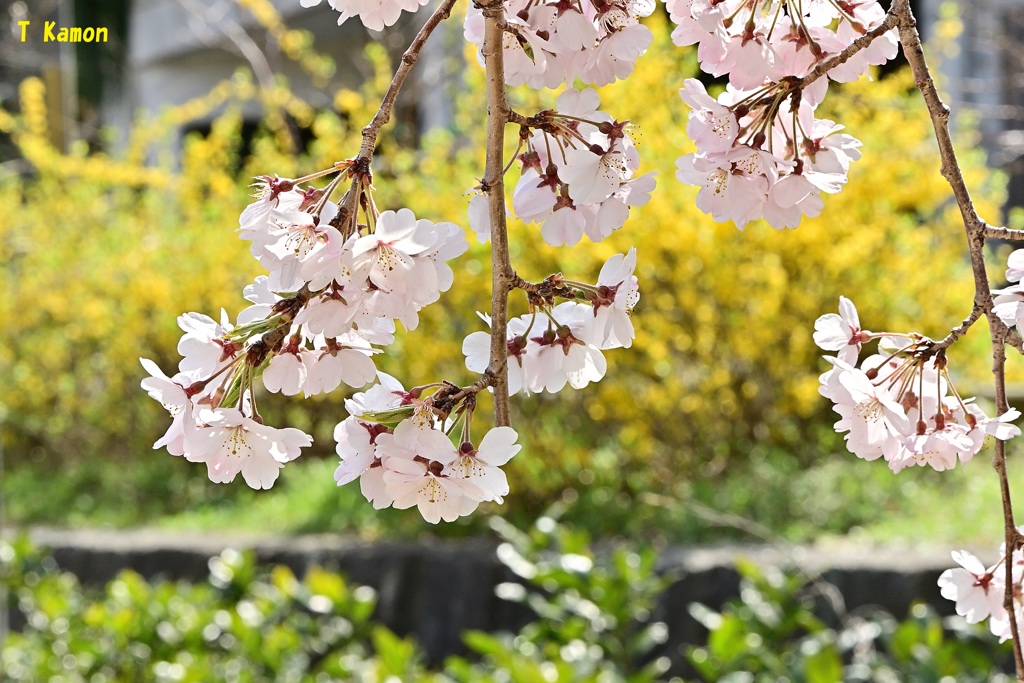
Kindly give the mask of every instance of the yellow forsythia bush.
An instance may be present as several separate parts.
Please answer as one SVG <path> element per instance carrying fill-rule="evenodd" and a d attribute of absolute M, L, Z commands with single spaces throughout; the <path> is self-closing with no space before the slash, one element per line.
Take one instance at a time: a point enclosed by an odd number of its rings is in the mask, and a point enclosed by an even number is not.
<path fill-rule="evenodd" d="M 651 17 L 657 40 L 629 80 L 601 89 L 602 109 L 634 123 L 644 172 L 657 171 L 659 185 L 649 205 L 634 209 L 625 227 L 605 242 L 558 250 L 544 245 L 536 227 L 512 222 L 512 260 L 522 276 L 536 281 L 557 270 L 582 280 L 594 279 L 605 258 L 636 245 L 642 299 L 633 316 L 637 334 L 633 349 L 611 351 L 606 379 L 582 391 L 515 399 L 516 419 L 526 448 L 510 467 L 519 501 L 542 502 L 566 486 L 564 474 L 585 467 L 595 452 L 612 453 L 630 483 L 709 475 L 772 449 L 805 458 L 823 456 L 818 445 L 835 446 L 828 406 L 817 394 L 817 376 L 824 368 L 810 338 L 816 316 L 836 309 L 840 293 L 855 300 L 866 328 L 942 335 L 968 312 L 973 292 L 958 215 L 943 178 L 924 106 L 912 94 L 909 74 L 832 88 L 825 105 L 865 146 L 843 193 L 826 197 L 824 215 L 791 231 L 774 231 L 759 221 L 740 233 L 732 224 L 717 224 L 694 208 L 697 189 L 675 181 L 675 158 L 693 149 L 685 134 L 686 109 L 674 93 L 695 69 L 692 53 L 672 47 L 664 19 Z M 178 361 L 176 316 L 186 311 L 236 314 L 243 306 L 240 289 L 261 271 L 234 232 L 251 176 L 258 174 L 302 175 L 356 153 L 359 129 L 371 116 L 390 75 L 379 48 L 367 54 L 377 71 L 360 92 L 339 91 L 334 112 L 315 113 L 288 91 L 262 92 L 243 76 L 224 84 L 209 96 L 138 124 L 122 160 L 78 149 L 63 155 L 46 144 L 44 94 L 38 81 L 23 82 L 18 116 L 0 111 L 0 125 L 37 170 L 32 176 L 0 178 L 0 309 L 5 341 L 0 346 L 0 401 L 7 451 L 15 462 L 28 458 L 154 458 L 149 446 L 165 429 L 166 414 L 140 390 L 139 356 L 154 358 L 168 372 Z M 427 136 L 418 150 L 397 149 L 386 128 L 374 167 L 380 208 L 411 207 L 418 216 L 466 224 L 467 191 L 482 173 L 482 88 L 470 87 L 457 100 L 453 127 Z M 424 312 L 419 329 L 402 336 L 377 365 L 410 385 L 443 379 L 468 383 L 460 349 L 465 334 L 484 328 L 473 311 L 489 309 L 489 249 L 471 239 L 471 251 L 456 264 L 456 287 Z M 312 430 L 318 441 L 309 457 L 332 456 L 331 427 L 343 417 L 340 395 L 306 401 L 273 397 L 264 404 L 267 421 Z M 140 162 L 180 124 L 226 105 L 207 137 L 188 137 L 177 161 L 144 167 Z M 1001 190 L 975 153 L 961 159 L 982 215 L 997 217 Z M 246 158 L 240 158 L 240 101 L 261 98 L 269 113 Z M 954 372 L 983 379 L 987 358 L 959 347 L 950 354 Z M 291 151 L 285 118 L 311 129 L 315 139 L 300 157 Z M 513 106 L 527 114 L 554 101 L 514 91 Z M 470 55 L 466 84 L 480 85 L 480 72 Z M 204 477 L 202 468 L 181 467 L 182 477 Z"/>

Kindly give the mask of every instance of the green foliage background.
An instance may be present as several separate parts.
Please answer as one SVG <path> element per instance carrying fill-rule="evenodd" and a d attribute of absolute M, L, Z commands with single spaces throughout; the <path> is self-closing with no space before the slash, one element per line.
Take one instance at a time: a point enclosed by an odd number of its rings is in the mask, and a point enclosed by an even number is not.
<path fill-rule="evenodd" d="M 657 568 L 659 552 L 641 543 L 597 549 L 586 534 L 544 516 L 522 531 L 495 516 L 491 525 L 503 542 L 497 555 L 516 579 L 495 588 L 502 599 L 525 604 L 536 617 L 516 633 L 464 632 L 469 657 L 450 656 L 428 669 L 412 636 L 403 639 L 372 619 L 375 592 L 314 565 L 300 578 L 286 567 L 259 568 L 252 554 L 228 550 L 210 560 L 209 581 L 195 584 L 146 579 L 127 569 L 102 589 L 84 586 L 23 539 L 0 543 L 0 572 L 9 608 L 25 622 L 0 645 L 0 665 L 8 681 L 378 681 L 504 683 L 568 681 L 575 683 L 645 683 L 688 680 L 829 683 L 836 681 L 1008 681 L 1005 671 L 1011 660 L 1008 644 L 995 645 L 983 624 L 968 625 L 962 617 L 940 618 L 932 608 L 916 603 L 902 622 L 879 608 L 847 609 L 820 597 L 838 590 L 821 577 L 797 571 L 762 570 L 740 561 L 741 592 L 718 611 L 694 602 L 688 612 L 710 632 L 702 645 L 682 645 L 672 632 L 681 622 L 666 594 L 678 576 Z"/>
<path fill-rule="evenodd" d="M 558 250 L 542 244 L 537 228 L 512 222 L 512 260 L 522 276 L 536 281 L 555 271 L 593 279 L 608 256 L 637 246 L 642 299 L 635 312 L 635 348 L 610 352 L 607 378 L 583 391 L 515 400 L 515 419 L 526 447 L 510 466 L 511 508 L 534 514 L 598 472 L 610 498 L 627 505 L 640 492 L 681 494 L 680 481 L 716 481 L 729 473 L 784 461 L 801 465 L 844 456 L 827 405 L 817 394 L 817 375 L 824 368 L 810 338 L 815 317 L 835 309 L 840 293 L 855 299 L 864 327 L 941 336 L 964 317 L 973 293 L 958 214 L 945 184 L 924 108 L 904 71 L 877 82 L 834 85 L 821 115 L 840 121 L 865 145 L 844 192 L 827 198 L 823 216 L 781 233 L 757 222 L 742 233 L 697 212 L 694 189 L 674 180 L 675 159 L 693 148 L 685 134 L 686 109 L 673 94 L 696 69 L 691 52 L 672 47 L 663 16 L 649 20 L 657 38 L 629 81 L 601 88 L 602 109 L 633 122 L 645 172 L 657 171 L 660 183 L 649 206 L 634 209 L 625 227 L 603 243 Z M 193 501 L 224 496 L 201 469 L 150 449 L 167 424 L 166 413 L 140 390 L 139 356 L 153 358 L 168 372 L 178 363 L 176 316 L 187 311 L 235 313 L 243 307 L 239 290 L 261 271 L 233 232 L 251 176 L 273 173 L 294 178 L 356 153 L 360 126 L 370 119 L 391 76 L 383 51 L 372 44 L 365 55 L 375 74 L 360 91 L 338 91 L 334 111 L 315 112 L 281 84 L 267 92 L 240 74 L 203 98 L 138 122 L 117 159 L 80 144 L 65 155 L 49 144 L 42 83 L 22 82 L 17 114 L 0 110 L 0 130 L 10 135 L 35 172 L 0 177 L 0 310 L 5 340 L 0 346 L 0 414 L 7 457 L 13 468 L 33 467 L 72 482 L 71 472 L 93 463 L 144 464 L 144 474 L 125 484 L 115 472 L 101 480 L 122 493 L 124 501 L 174 511 Z M 385 131 L 374 168 L 380 208 L 409 207 L 422 217 L 466 224 L 467 191 L 482 171 L 482 76 L 469 53 L 451 130 L 433 132 L 417 149 L 399 148 Z M 457 286 L 423 314 L 421 327 L 400 338 L 378 365 L 410 385 L 441 380 L 469 382 L 460 350 L 463 337 L 482 326 L 473 312 L 489 308 L 489 248 L 475 243 L 456 268 Z M 334 458 L 330 430 L 343 416 L 341 394 L 315 400 L 264 400 L 268 422 L 310 430 L 317 442 L 306 458 Z M 981 215 L 997 216 L 1002 189 L 982 164 L 981 152 L 967 152 L 961 160 Z M 951 353 L 952 366 L 968 393 L 989 364 L 976 333 Z M 241 154 L 241 106 L 256 99 L 268 112 L 246 154 Z M 178 126 L 217 113 L 209 136 L 187 136 L 179 160 L 168 154 Z M 553 104 L 553 95 L 513 92 L 513 106 L 527 113 Z M 315 140 L 300 154 L 292 148 L 288 122 L 311 129 Z M 246 0 L 263 23 L 280 21 L 258 1 Z M 292 35 L 294 58 L 308 60 L 310 48 Z"/>

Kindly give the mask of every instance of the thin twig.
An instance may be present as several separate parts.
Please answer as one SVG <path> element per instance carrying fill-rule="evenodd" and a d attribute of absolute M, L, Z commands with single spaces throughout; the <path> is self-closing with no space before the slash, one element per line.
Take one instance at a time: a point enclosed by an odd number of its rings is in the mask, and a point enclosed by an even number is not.
<path fill-rule="evenodd" d="M 837 54 L 821 62 L 805 76 L 796 81 L 794 89 L 802 90 L 834 68 L 846 62 L 859 52 L 867 47 L 876 39 L 888 31 L 896 27 L 899 21 L 899 16 L 896 10 L 897 3 L 895 2 L 885 16 L 881 24 L 863 35 Z"/>
<path fill-rule="evenodd" d="M 379 108 L 371 120 L 362 130 L 362 142 L 358 156 L 371 161 L 375 147 L 377 136 L 381 128 L 389 121 L 396 98 L 409 72 L 418 60 L 421 50 L 431 34 L 441 22 L 449 17 L 452 9 L 457 0 L 444 0 L 431 15 L 417 34 L 402 57 L 401 62 L 383 99 Z"/>
<path fill-rule="evenodd" d="M 982 231 L 986 238 L 1007 240 L 1010 241 L 1024 241 L 1024 230 L 1010 229 L 1011 228 L 990 226 L 986 224 Z"/>
<path fill-rule="evenodd" d="M 459 387 L 455 385 L 447 385 L 435 393 L 430 400 L 436 411 L 446 418 L 457 405 L 463 400 L 476 395 L 485 389 L 494 385 L 494 376 L 489 370 L 484 372 L 480 379 L 471 385 L 464 387 Z"/>
<path fill-rule="evenodd" d="M 510 420 L 507 369 L 507 353 L 508 295 L 511 290 L 515 275 L 510 262 L 506 219 L 503 175 L 504 129 L 511 116 L 511 110 L 506 98 L 503 53 L 503 36 L 504 6 L 502 0 L 488 0 L 487 4 L 480 4 L 485 20 L 485 34 L 482 52 L 485 64 L 487 86 L 487 119 L 485 171 L 482 186 L 488 197 L 490 224 L 490 239 L 492 247 L 492 292 L 490 357 L 487 372 L 493 376 L 495 422 L 497 426 L 509 426 Z"/>
<path fill-rule="evenodd" d="M 944 338 L 932 346 L 931 350 L 937 351 L 949 347 L 965 334 L 969 329 L 981 316 L 984 311 L 984 305 L 976 301 L 971 312 L 959 326 L 955 328 Z"/>

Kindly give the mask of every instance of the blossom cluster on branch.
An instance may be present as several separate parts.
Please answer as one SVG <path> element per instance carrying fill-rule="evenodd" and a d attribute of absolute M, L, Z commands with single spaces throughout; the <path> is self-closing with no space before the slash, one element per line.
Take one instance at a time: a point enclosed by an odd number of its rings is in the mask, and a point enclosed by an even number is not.
<path fill-rule="evenodd" d="M 576 245 L 584 234 L 594 242 L 601 241 L 623 225 L 629 216 L 629 207 L 646 205 L 655 184 L 653 174 L 635 176 L 640 159 L 629 133 L 628 122 L 620 122 L 598 109 L 600 103 L 596 92 L 590 89 L 579 91 L 568 89 L 558 97 L 555 110 L 543 112 L 523 128 L 521 136 L 521 174 L 513 195 L 513 209 L 517 217 L 528 223 L 540 223 L 543 240 L 553 246 Z"/>
<path fill-rule="evenodd" d="M 310 436 L 294 428 L 278 429 L 265 425 L 257 406 L 260 390 L 307 397 L 346 386 L 359 389 L 379 377 L 372 357 L 394 342 L 398 321 L 409 332 L 417 327 L 422 308 L 438 300 L 457 280 L 448 262 L 468 249 L 463 227 L 416 217 L 408 208 L 379 211 L 374 200 L 371 164 L 376 137 L 427 37 L 450 12 L 455 0 L 446 0 L 430 17 L 406 53 L 378 113 L 363 132 L 363 146 L 356 156 L 296 180 L 267 175 L 256 180 L 255 201 L 240 214 L 238 233 L 267 272 L 244 290 L 250 304 L 233 323 L 223 313 L 220 323 L 198 312 L 182 315 L 179 372 L 169 378 L 152 360 L 141 361 L 149 374 L 142 387 L 169 410 L 173 424 L 155 446 L 207 465 L 211 481 L 230 482 L 239 472 L 253 488 L 270 488 L 282 467 L 313 442 Z M 339 486 L 359 478 L 362 491 L 374 507 L 417 507 L 428 522 L 451 521 L 487 501 L 501 502 L 509 487 L 499 468 L 519 450 L 516 432 L 504 423 L 486 433 L 476 448 L 470 438 L 478 392 L 499 386 L 495 414 L 510 394 L 580 388 L 603 377 L 607 369 L 603 350 L 630 346 L 634 335 L 629 315 L 639 298 L 635 249 L 610 259 L 593 285 L 555 273 L 536 285 L 515 276 L 513 286 L 525 292 L 530 313 L 509 323 L 503 314 L 495 332 L 508 343 L 499 346 L 486 332 L 473 333 L 465 341 L 467 367 L 481 378 L 465 388 L 446 380 L 406 391 L 395 378 L 379 374 L 380 384 L 346 402 L 349 416 L 334 430 L 342 463 L 335 475 Z M 543 238 L 553 245 L 575 245 L 585 233 L 596 242 L 622 226 L 632 206 L 645 204 L 654 185 L 652 176 L 636 176 L 640 160 L 629 134 L 629 124 L 601 111 L 596 91 L 566 89 L 554 107 L 528 117 L 511 113 L 501 122 L 489 113 L 489 126 L 518 123 L 521 173 L 512 204 L 520 218 L 540 224 Z M 500 20 L 502 69 L 507 83 L 555 87 L 578 80 L 599 85 L 627 76 L 653 36 L 638 20 L 653 11 L 653 4 L 633 1 L 572 4 L 474 5 L 466 15 L 466 38 L 494 56 L 488 26 Z M 378 30 L 395 23 L 402 11 L 416 11 L 420 2 L 328 0 L 343 20 L 357 16 L 367 28 Z M 494 188 L 482 183 L 469 211 L 471 229 L 506 244 L 504 221 L 494 224 Z M 494 292 L 494 304 L 506 309 L 508 292 Z M 333 176 L 323 189 L 308 183 Z"/>
<path fill-rule="evenodd" d="M 635 336 L 630 314 L 639 299 L 635 248 L 609 258 L 594 284 L 555 273 L 536 283 L 521 278 L 509 260 L 507 217 L 538 225 L 541 239 L 556 247 L 603 240 L 626 223 L 632 207 L 645 205 L 655 187 L 654 174 L 643 174 L 630 123 L 604 111 L 593 88 L 629 77 L 653 38 L 641 20 L 656 9 L 652 0 L 471 0 L 462 29 L 487 73 L 486 162 L 467 215 L 469 228 L 492 247 L 491 315 L 480 315 L 491 330 L 472 332 L 463 342 L 466 368 L 480 377 L 466 386 L 444 379 L 407 390 L 397 378 L 378 373 L 372 358 L 394 342 L 398 321 L 408 332 L 418 327 L 419 313 L 459 279 L 448 263 L 468 250 L 463 226 L 417 217 L 405 206 L 380 212 L 374 201 L 372 163 L 377 137 L 425 43 L 457 2 L 441 0 L 411 43 L 356 155 L 300 179 L 259 178 L 255 202 L 241 213 L 239 233 L 268 272 L 244 290 L 250 305 L 233 323 L 192 312 L 180 317 L 182 361 L 172 377 L 145 358 L 143 387 L 169 410 L 173 424 L 155 446 L 207 465 L 211 481 L 229 482 L 240 472 L 250 486 L 266 489 L 312 439 L 298 429 L 266 427 L 256 405 L 261 390 L 306 396 L 379 382 L 345 402 L 348 416 L 336 426 L 339 486 L 356 480 L 373 507 L 417 508 L 428 522 L 451 521 L 510 492 L 502 467 L 522 448 L 509 420 L 508 396 L 586 387 L 607 374 L 606 350 L 630 347 Z M 725 89 L 712 96 L 699 79 L 685 80 L 679 93 L 689 110 L 686 128 L 697 149 L 677 159 L 677 179 L 696 187 L 697 208 L 741 228 L 760 218 L 775 228 L 792 228 L 825 210 L 822 195 L 840 192 L 862 145 L 838 123 L 815 116 L 831 81 L 851 82 L 894 57 L 901 43 L 932 119 L 946 177 L 963 217 L 977 290 L 971 315 L 939 342 L 915 333 L 875 333 L 862 329 L 853 302 L 841 297 L 839 313 L 821 316 L 813 336 L 832 367 L 820 377 L 820 393 L 832 401 L 849 450 L 865 460 L 883 459 L 894 473 L 915 465 L 944 471 L 971 460 L 992 435 L 1002 484 L 1006 541 L 1002 559 L 990 569 L 965 552 L 953 555 L 962 567 L 945 573 L 939 584 L 970 622 L 990 617 L 993 633 L 1018 640 L 1024 538 L 1015 526 L 1006 482 L 1004 441 L 1021 434 L 1013 422 L 1020 414 L 1006 403 L 1003 363 L 1006 343 L 1023 351 L 1024 285 L 991 291 L 985 268 L 984 237 L 1024 239 L 1024 233 L 988 226 L 975 212 L 955 158 L 945 109 L 931 79 L 908 0 L 893 0 L 888 12 L 875 0 L 666 0 L 677 46 L 694 46 L 703 71 L 728 79 Z M 997 418 L 955 389 L 945 351 L 984 316 L 992 333 Z M 379 31 L 426 4 L 425 0 L 327 0 L 342 22 L 355 16 L 369 29 Z M 507 99 L 507 86 L 560 89 L 551 107 L 528 115 L 514 110 Z M 471 428 L 478 396 L 492 390 L 496 426 L 475 441 Z M 1024 276 L 1024 249 L 1011 255 L 1007 278 L 1018 283 Z M 509 296 L 523 294 L 529 313 L 509 320 Z M 513 158 L 505 159 L 506 126 L 519 128 Z M 520 173 L 509 198 L 503 178 L 518 163 Z M 1024 654 L 1015 642 L 1017 673 L 1024 681 Z M 864 344 L 878 341 L 878 352 L 861 357 Z M 323 189 L 308 183 L 332 176 Z M 307 8 L 321 0 L 298 0 Z"/>
<path fill-rule="evenodd" d="M 1011 422 L 1021 416 L 1014 408 L 996 418 L 989 418 L 971 398 L 962 398 L 953 385 L 943 350 L 932 354 L 934 342 L 917 334 L 877 334 L 861 329 L 856 309 L 850 300 L 840 297 L 840 314 L 827 314 L 816 320 L 814 340 L 823 350 L 838 351 L 837 356 L 824 356 L 834 367 L 820 377 L 820 393 L 833 402 L 834 410 L 842 417 L 834 426 L 845 438 L 850 452 L 866 460 L 884 459 L 892 471 L 897 473 L 909 466 L 927 466 L 940 471 L 952 469 L 959 463 L 968 463 L 980 450 L 987 435 L 1006 441 L 1022 432 Z M 857 362 L 863 343 L 879 339 L 879 353 L 867 356 L 858 366 Z"/>
<path fill-rule="evenodd" d="M 965 550 L 952 552 L 952 558 L 961 566 L 943 571 L 938 582 L 942 596 L 955 602 L 957 613 L 965 618 L 968 623 L 975 624 L 987 620 L 991 632 L 1002 642 L 1012 637 L 1010 613 L 1004 605 L 1007 586 L 1005 578 L 1007 564 L 1014 580 L 1010 585 L 1013 595 L 1013 617 L 1019 624 L 1024 618 L 1024 600 L 1020 589 L 1024 575 L 1024 552 L 1019 548 L 1013 551 L 1008 560 L 1005 544 L 1001 547 L 999 559 L 991 567 L 986 567 L 977 557 Z"/>
<path fill-rule="evenodd" d="M 881 25 L 886 14 L 876 0 L 846 3 L 800 1 L 780 3 L 749 2 L 742 0 L 668 0 L 670 15 L 677 26 L 671 37 L 678 46 L 698 45 L 698 58 L 704 70 L 716 76 L 728 74 L 730 87 L 715 99 L 710 97 L 698 79 L 688 79 L 679 94 L 691 108 L 687 130 L 699 151 L 679 158 L 677 177 L 684 183 L 701 187 L 696 206 L 719 221 L 731 220 L 741 229 L 749 222 L 763 217 L 773 228 L 796 228 L 804 215 L 815 217 L 823 211 L 822 192 L 834 194 L 846 183 L 850 163 L 860 158 L 860 141 L 839 132 L 843 127 L 830 120 L 815 118 L 814 111 L 825 95 L 829 78 L 839 82 L 856 80 L 873 65 L 881 65 L 896 55 L 897 43 L 894 29 L 882 34 L 867 47 L 843 61 L 835 59 L 859 37 Z"/>

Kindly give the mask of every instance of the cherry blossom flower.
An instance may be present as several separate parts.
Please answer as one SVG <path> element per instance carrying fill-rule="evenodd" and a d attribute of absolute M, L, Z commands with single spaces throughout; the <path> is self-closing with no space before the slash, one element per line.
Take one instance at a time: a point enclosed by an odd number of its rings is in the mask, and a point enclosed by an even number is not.
<path fill-rule="evenodd" d="M 531 344 L 529 338 L 535 318 L 527 315 L 509 320 L 507 326 L 507 371 L 509 395 L 515 395 L 522 391 L 529 394 L 529 383 L 527 378 L 535 374 L 532 365 L 540 348 L 535 344 Z M 483 374 L 489 365 L 490 355 L 490 333 L 480 331 L 472 333 L 465 338 L 462 348 L 463 353 L 466 357 L 466 368 L 472 372 Z M 489 325 L 490 317 L 481 313 L 477 314 Z"/>
<path fill-rule="evenodd" d="M 559 177 L 567 185 L 570 198 L 577 204 L 601 204 L 618 191 L 622 184 L 631 178 L 635 169 L 639 167 L 639 156 L 631 140 L 627 137 L 614 138 L 595 130 L 585 137 L 589 142 L 589 147 L 583 145 L 566 151 L 564 161 L 560 168 Z"/>
<path fill-rule="evenodd" d="M 496 427 L 486 433 L 478 449 L 474 449 L 471 443 L 463 443 L 458 452 L 458 456 L 451 462 L 448 468 L 451 477 L 470 481 L 480 489 L 483 495 L 483 500 L 501 503 L 509 491 L 508 481 L 504 473 L 500 468 L 521 450 L 522 446 L 515 443 L 518 437 L 517 433 L 511 427 Z"/>
<path fill-rule="evenodd" d="M 198 379 L 194 373 L 178 373 L 172 378 L 168 377 L 152 360 L 140 358 L 141 363 L 150 376 L 142 380 L 141 387 L 146 390 L 150 397 L 158 401 L 171 415 L 172 423 L 163 436 L 154 443 L 153 448 L 158 449 L 165 446 L 171 455 L 180 456 L 184 454 L 184 442 L 186 433 L 196 428 L 193 415 L 194 403 L 187 390 Z"/>
<path fill-rule="evenodd" d="M 226 336 L 234 328 L 230 323 L 226 312 L 222 310 L 220 323 L 205 315 L 197 313 L 188 313 L 178 317 L 178 325 L 185 333 L 178 342 L 177 350 L 183 357 L 179 364 L 179 371 L 193 373 L 199 376 L 210 376 L 223 364 L 234 359 L 243 347 Z"/>
<path fill-rule="evenodd" d="M 306 281 L 302 273 L 313 263 L 318 263 L 320 252 L 327 243 L 339 244 L 343 241 L 339 232 L 330 223 L 337 211 L 337 206 L 331 202 L 327 202 L 319 216 L 303 211 L 272 211 L 271 227 L 258 260 L 269 271 L 270 287 L 275 292 L 297 291 Z"/>
<path fill-rule="evenodd" d="M 865 373 L 835 358 L 836 373 L 829 378 L 828 384 L 835 411 L 842 417 L 835 425 L 835 430 L 841 433 L 848 432 L 845 437 L 849 451 L 866 460 L 874 460 L 884 455 L 890 460 L 900 449 L 901 436 L 911 434 L 911 426 L 904 409 L 884 386 L 875 386 Z"/>
<path fill-rule="evenodd" d="M 769 187 L 767 178 L 762 176 L 748 176 L 741 173 L 733 173 L 733 161 L 726 157 L 715 159 L 695 154 L 687 154 L 677 160 L 677 178 L 683 183 L 701 186 L 696 199 L 696 206 L 705 213 L 710 213 L 717 222 L 732 220 L 741 231 L 749 221 L 762 217 L 765 198 Z"/>
<path fill-rule="evenodd" d="M 349 18 L 358 17 L 365 27 L 374 31 L 381 31 L 386 27 L 393 26 L 399 19 L 403 11 L 415 12 L 422 6 L 427 4 L 426 0 L 328 0 L 328 4 L 335 10 L 339 12 L 338 25 L 342 24 Z M 322 0 L 299 0 L 302 7 L 313 7 L 319 5 Z"/>
<path fill-rule="evenodd" d="M 435 524 L 442 519 L 449 522 L 472 512 L 485 497 L 484 492 L 473 482 L 464 478 L 453 477 L 450 466 L 459 457 L 455 447 L 444 433 L 435 429 L 422 428 L 412 420 L 405 420 L 396 427 L 394 433 L 378 435 L 376 442 L 376 451 L 384 468 L 383 479 L 386 491 L 394 500 L 393 506 L 400 510 L 416 506 L 426 521 Z"/>
<path fill-rule="evenodd" d="M 1005 612 L 1002 604 L 1005 590 L 1002 572 L 996 571 L 996 567 L 988 569 L 969 551 L 952 551 L 952 558 L 961 567 L 945 570 L 940 576 L 938 582 L 942 596 L 956 603 L 956 612 L 972 624 L 979 623 L 990 616 Z"/>
<path fill-rule="evenodd" d="M 840 296 L 839 303 L 839 314 L 826 314 L 818 318 L 815 323 L 814 342 L 822 349 L 828 351 L 837 351 L 839 359 L 850 365 L 856 363 L 863 343 L 869 339 L 870 332 L 861 330 L 859 318 L 854 303 L 845 297 Z"/>
<path fill-rule="evenodd" d="M 334 437 L 337 443 L 336 451 L 343 460 L 336 469 L 334 475 L 337 485 L 341 486 L 359 478 L 361 492 L 376 510 L 390 507 L 394 500 L 388 492 L 383 479 L 384 470 L 375 450 L 375 440 L 378 435 L 386 432 L 386 428 L 380 425 L 360 421 L 357 417 L 351 416 L 337 425 L 334 431 Z"/>
<path fill-rule="evenodd" d="M 295 318 L 295 323 L 303 325 L 310 335 L 321 335 L 327 338 L 340 337 L 352 331 L 356 317 L 365 305 L 365 296 L 359 291 L 336 290 L 328 291 L 310 300 Z"/>
<path fill-rule="evenodd" d="M 632 248 L 625 254 L 616 254 L 609 258 L 602 267 L 597 284 L 597 293 L 591 296 L 594 316 L 592 322 L 594 342 L 600 349 L 629 348 L 635 335 L 630 313 L 640 299 L 637 277 L 633 275 L 636 265 L 636 249 Z"/>
<path fill-rule="evenodd" d="M 401 382 L 391 375 L 378 371 L 377 376 L 379 383 L 374 385 L 365 392 L 358 392 L 349 398 L 345 399 L 345 409 L 351 415 L 359 417 L 372 413 L 384 412 L 412 403 L 415 397 L 405 390 Z"/>
<path fill-rule="evenodd" d="M 708 153 L 724 153 L 733 147 L 739 132 L 739 125 L 736 117 L 731 108 L 719 103 L 708 95 L 703 84 L 698 79 L 686 79 L 679 95 L 692 109 L 687 124 L 687 134 L 700 149 Z"/>
<path fill-rule="evenodd" d="M 274 177 L 264 176 L 256 179 L 254 185 L 257 189 L 255 196 L 256 201 L 246 207 L 240 216 L 238 232 L 241 238 L 253 242 L 250 248 L 253 256 L 258 259 L 263 255 L 267 243 L 270 239 L 270 231 L 273 226 L 272 219 L 275 212 L 297 212 L 309 198 L 307 194 L 295 188 L 291 181 Z"/>
<path fill-rule="evenodd" d="M 273 486 L 284 464 L 297 458 L 302 448 L 312 445 L 312 438 L 298 429 L 292 428 L 279 429 L 263 425 L 243 415 L 240 410 L 219 408 L 212 410 L 200 410 L 197 419 L 200 428 L 186 436 L 185 458 L 193 462 L 207 463 L 209 478 L 216 483 L 230 483 L 240 471 L 246 483 L 254 489 L 267 489 Z"/>
<path fill-rule="evenodd" d="M 592 331 L 590 326 L 593 316 L 592 307 L 572 302 L 566 302 L 554 307 L 551 312 L 551 320 L 556 323 L 546 330 L 537 334 L 539 325 L 535 326 L 530 341 L 540 347 L 535 356 L 536 361 L 527 366 L 531 372 L 525 379 L 531 391 L 557 393 L 568 383 L 573 389 L 580 389 L 603 378 L 607 368 L 607 363 L 600 349 L 591 342 Z"/>
<path fill-rule="evenodd" d="M 275 393 L 279 392 L 288 396 L 296 395 L 302 391 L 308 376 L 306 365 L 303 358 L 304 354 L 299 352 L 297 346 L 290 346 L 272 357 L 262 375 L 262 379 L 268 391 Z"/>
<path fill-rule="evenodd" d="M 359 388 L 374 380 L 377 374 L 371 355 L 375 352 L 370 345 L 356 335 L 350 334 L 340 338 L 326 339 L 318 338 L 314 343 L 314 351 L 302 351 L 302 360 L 307 369 L 307 376 L 304 387 L 306 397 L 335 390 L 342 382 L 354 388 Z"/>
<path fill-rule="evenodd" d="M 416 287 L 417 283 L 409 280 L 414 271 L 413 257 L 435 245 L 437 238 L 432 222 L 425 220 L 417 221 L 412 211 L 408 209 L 396 211 L 386 211 L 380 214 L 374 232 L 356 240 L 352 248 L 355 259 L 354 268 L 359 275 L 356 279 L 368 278 L 374 286 L 386 292 L 397 290 L 405 292 Z"/>

